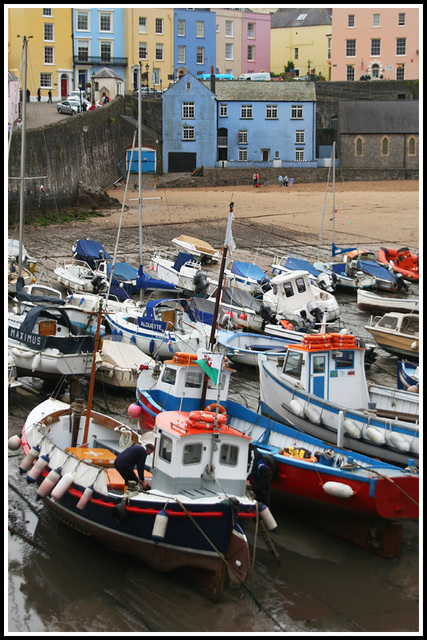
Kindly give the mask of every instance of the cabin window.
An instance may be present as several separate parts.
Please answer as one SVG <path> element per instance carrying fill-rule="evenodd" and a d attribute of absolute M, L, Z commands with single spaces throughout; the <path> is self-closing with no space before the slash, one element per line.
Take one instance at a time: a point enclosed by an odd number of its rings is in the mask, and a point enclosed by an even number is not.
<path fill-rule="evenodd" d="M 293 296 L 294 294 L 293 288 L 291 283 L 289 282 L 285 282 L 283 286 L 285 295 L 287 298 Z"/>
<path fill-rule="evenodd" d="M 390 329 L 396 329 L 397 327 L 397 318 L 395 317 L 389 317 L 385 316 L 378 322 L 378 326 Z"/>
<path fill-rule="evenodd" d="M 419 333 L 419 319 L 411 318 L 407 318 L 402 321 L 401 330 L 402 333 L 412 334 L 414 335 Z"/>
<path fill-rule="evenodd" d="M 169 463 L 171 462 L 172 454 L 172 441 L 169 437 L 162 434 L 160 439 L 159 454 L 159 458 Z"/>
<path fill-rule="evenodd" d="M 203 448 L 201 443 L 192 443 L 190 444 L 186 444 L 183 451 L 183 465 L 197 464 L 201 461 Z"/>
<path fill-rule="evenodd" d="M 219 459 L 221 464 L 232 466 L 236 466 L 238 459 L 238 447 L 227 444 L 222 444 L 221 446 Z"/>
<path fill-rule="evenodd" d="M 202 383 L 203 376 L 203 372 L 201 371 L 187 371 L 187 373 L 185 383 L 185 387 L 194 388 L 200 388 L 200 387 Z"/>
<path fill-rule="evenodd" d="M 302 358 L 302 354 L 288 351 L 286 359 L 284 365 L 283 369 L 283 373 L 285 373 L 290 376 L 300 379 L 301 375 Z"/>
<path fill-rule="evenodd" d="M 314 356 L 313 359 L 313 373 L 318 374 L 320 374 L 325 372 L 325 357 L 323 356 Z"/>
<path fill-rule="evenodd" d="M 297 289 L 299 293 L 304 293 L 306 290 L 306 286 L 303 278 L 299 277 L 300 278 L 297 278 L 295 282 L 296 282 Z"/>
<path fill-rule="evenodd" d="M 343 352 L 336 352 L 335 365 L 335 369 L 354 368 L 354 351 L 345 351 Z"/>
<path fill-rule="evenodd" d="M 176 380 L 176 376 L 177 370 L 171 367 L 165 367 L 161 380 L 163 382 L 167 384 L 171 384 L 174 385 Z"/>

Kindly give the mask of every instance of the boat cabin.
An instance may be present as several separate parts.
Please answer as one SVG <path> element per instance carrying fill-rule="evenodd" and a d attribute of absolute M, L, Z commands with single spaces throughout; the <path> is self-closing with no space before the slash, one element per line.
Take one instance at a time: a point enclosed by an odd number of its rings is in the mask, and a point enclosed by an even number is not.
<path fill-rule="evenodd" d="M 224 423 L 215 427 L 212 423 L 203 423 L 199 412 L 181 413 L 177 411 L 159 412 L 155 425 L 156 442 L 152 472 L 152 489 L 173 494 L 179 493 L 201 499 L 224 492 L 243 497 L 245 492 L 249 444 L 252 439 Z"/>
<path fill-rule="evenodd" d="M 282 369 L 282 376 L 292 380 L 296 386 L 301 386 L 309 393 L 336 404 L 345 404 L 347 408 L 367 409 L 370 402 L 364 367 L 364 348 L 358 346 L 354 335 L 326 334 L 310 334 L 305 336 L 300 344 L 289 345 Z"/>
<path fill-rule="evenodd" d="M 300 270 L 294 270 L 296 271 L 279 274 L 271 279 L 271 289 L 264 293 L 263 298 L 264 304 L 268 305 L 274 311 L 281 313 L 289 311 L 298 312 L 311 304 L 317 305 L 318 300 L 328 300 L 331 295 L 319 290 L 319 295 L 317 300 L 315 292 L 317 288 L 314 290 L 310 282 L 308 271 Z"/>

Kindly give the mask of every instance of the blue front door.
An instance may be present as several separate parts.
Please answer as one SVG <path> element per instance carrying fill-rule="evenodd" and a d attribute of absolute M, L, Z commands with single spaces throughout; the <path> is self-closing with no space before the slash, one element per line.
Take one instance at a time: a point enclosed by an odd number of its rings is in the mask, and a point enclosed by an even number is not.
<path fill-rule="evenodd" d="M 325 384 L 326 362 L 326 355 L 311 355 L 311 369 L 310 373 L 311 379 L 311 393 L 321 398 L 325 398 Z"/>

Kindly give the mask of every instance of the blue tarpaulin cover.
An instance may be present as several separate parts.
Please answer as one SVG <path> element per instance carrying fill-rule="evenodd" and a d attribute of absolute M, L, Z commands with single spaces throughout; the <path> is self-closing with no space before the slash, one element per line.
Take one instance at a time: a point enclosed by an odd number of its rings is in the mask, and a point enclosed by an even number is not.
<path fill-rule="evenodd" d="M 372 275 L 375 277 L 384 279 L 392 282 L 396 282 L 396 276 L 386 268 L 372 261 L 366 260 L 357 260 L 357 268 L 367 274 Z"/>
<path fill-rule="evenodd" d="M 99 242 L 91 240 L 79 240 L 76 245 L 76 249 L 73 256 L 77 259 L 83 260 L 87 262 L 93 269 L 95 260 L 106 259 L 112 259 Z M 100 254 L 100 250 L 104 255 Z"/>
<path fill-rule="evenodd" d="M 231 272 L 236 275 L 246 278 L 251 278 L 259 282 L 263 279 L 266 275 L 258 266 L 253 264 L 239 261 L 233 261 Z"/>
<path fill-rule="evenodd" d="M 284 266 L 291 270 L 301 270 L 308 271 L 312 276 L 316 277 L 319 275 L 319 271 L 307 260 L 298 258 L 288 257 Z"/>

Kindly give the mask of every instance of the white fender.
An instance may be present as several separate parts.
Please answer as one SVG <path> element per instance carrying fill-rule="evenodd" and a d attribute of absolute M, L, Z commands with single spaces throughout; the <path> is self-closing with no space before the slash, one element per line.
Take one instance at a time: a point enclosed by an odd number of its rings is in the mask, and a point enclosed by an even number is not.
<path fill-rule="evenodd" d="M 414 340 L 411 344 L 410 348 L 415 351 L 416 349 L 417 351 L 418 345 L 418 341 Z"/>
<path fill-rule="evenodd" d="M 89 501 L 93 493 L 94 489 L 93 485 L 91 485 L 86 488 L 76 506 L 77 510 L 78 509 L 82 511 Z"/>
<path fill-rule="evenodd" d="M 20 448 L 21 444 L 21 439 L 18 435 L 14 435 L 9 438 L 8 443 L 8 448 L 11 450 L 17 450 Z"/>
<path fill-rule="evenodd" d="M 49 456 L 50 455 L 46 454 L 41 456 L 35 463 L 31 470 L 27 473 L 27 483 L 31 483 L 35 481 L 39 476 L 43 470 L 47 465 L 49 461 Z"/>
<path fill-rule="evenodd" d="M 302 404 L 298 400 L 294 399 L 293 398 L 290 402 L 290 408 L 294 414 L 300 417 L 304 417 L 304 408 Z"/>
<path fill-rule="evenodd" d="M 268 507 L 264 504 L 260 504 L 259 509 L 259 513 L 262 519 L 268 530 L 273 532 L 277 529 L 278 525 L 270 511 Z"/>
<path fill-rule="evenodd" d="M 375 444 L 380 445 L 384 445 L 386 441 L 385 434 L 378 429 L 374 427 L 370 426 L 368 426 L 364 431 L 364 435 L 369 439 L 373 441 Z"/>
<path fill-rule="evenodd" d="M 335 497 L 348 499 L 354 495 L 353 489 L 349 485 L 339 482 L 329 481 L 324 483 L 322 487 L 326 493 Z"/>
<path fill-rule="evenodd" d="M 306 405 L 304 409 L 304 413 L 305 415 L 309 421 L 315 424 L 320 424 L 321 422 L 321 415 L 319 411 L 318 411 L 313 407 L 309 405 Z"/>
<path fill-rule="evenodd" d="M 33 352 L 28 350 L 20 350 L 16 348 L 12 348 L 12 354 L 18 357 L 22 357 L 26 358 L 33 357 Z"/>
<path fill-rule="evenodd" d="M 32 372 L 36 371 L 39 368 L 41 360 L 41 356 L 40 353 L 37 353 L 34 357 L 31 368 Z"/>
<path fill-rule="evenodd" d="M 359 439 L 361 436 L 361 429 L 351 420 L 347 418 L 345 418 L 343 424 L 344 429 L 347 433 L 349 435 L 354 438 Z"/>
<path fill-rule="evenodd" d="M 386 440 L 388 444 L 396 448 L 402 452 L 409 452 L 410 448 L 410 444 L 408 440 L 403 436 L 395 432 L 387 432 L 386 436 Z"/>
<path fill-rule="evenodd" d="M 57 500 L 61 498 L 72 484 L 74 479 L 74 474 L 70 473 L 66 473 L 59 481 L 53 489 L 51 493 L 51 499 Z"/>
<path fill-rule="evenodd" d="M 165 535 L 168 522 L 168 516 L 166 511 L 163 507 L 156 516 L 152 532 L 152 537 L 156 543 L 164 540 Z"/>
<path fill-rule="evenodd" d="M 61 466 L 56 469 L 52 469 L 40 485 L 37 491 L 36 500 L 43 498 L 49 494 L 52 490 L 61 477 Z"/>
<path fill-rule="evenodd" d="M 34 447 L 32 447 L 25 457 L 21 463 L 19 467 L 19 473 L 23 473 L 29 469 L 35 459 L 38 458 L 40 451 L 40 447 L 41 446 L 37 445 Z"/>

